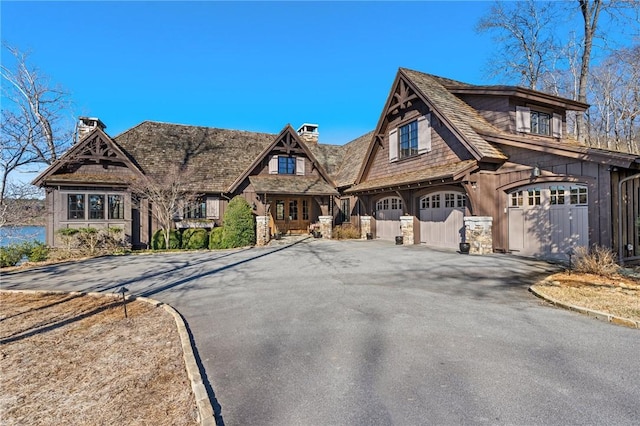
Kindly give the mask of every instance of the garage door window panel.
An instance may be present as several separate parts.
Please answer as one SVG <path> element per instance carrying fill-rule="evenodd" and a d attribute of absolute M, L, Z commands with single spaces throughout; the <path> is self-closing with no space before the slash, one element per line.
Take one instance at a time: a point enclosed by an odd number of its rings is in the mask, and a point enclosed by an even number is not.
<path fill-rule="evenodd" d="M 588 205 L 588 195 L 586 187 L 570 187 L 570 204 L 579 205 Z"/>
<path fill-rule="evenodd" d="M 522 207 L 524 204 L 524 200 L 523 191 L 518 191 L 511 194 L 511 200 L 510 207 Z"/>
<path fill-rule="evenodd" d="M 532 189 L 528 190 L 528 204 L 529 206 L 540 205 L 541 203 L 541 189 L 537 188 L 536 189 Z"/>
<path fill-rule="evenodd" d="M 565 193 L 565 189 L 563 186 L 559 186 L 555 187 L 553 186 L 551 187 L 550 188 L 550 204 L 553 205 L 564 205 L 566 200 Z"/>

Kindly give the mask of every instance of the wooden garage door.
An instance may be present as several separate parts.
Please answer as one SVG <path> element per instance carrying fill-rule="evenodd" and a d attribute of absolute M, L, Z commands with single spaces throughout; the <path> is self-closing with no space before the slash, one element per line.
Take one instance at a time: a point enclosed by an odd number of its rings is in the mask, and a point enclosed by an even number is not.
<path fill-rule="evenodd" d="M 438 192 L 421 198 L 420 203 L 420 242 L 430 246 L 448 248 L 458 248 L 464 231 L 464 217 L 466 205 L 466 197 L 464 193 L 450 192 Z"/>
<path fill-rule="evenodd" d="M 376 204 L 376 222 L 375 226 L 376 232 L 376 238 L 388 240 L 394 240 L 396 236 L 402 235 L 400 217 L 402 216 L 403 210 L 402 199 L 398 197 L 388 197 L 378 201 Z"/>
<path fill-rule="evenodd" d="M 516 190 L 508 194 L 509 200 L 508 216 L 509 251 L 526 256 L 561 258 L 567 258 L 567 252 L 579 246 L 588 246 L 588 190 L 586 186 L 566 183 L 549 184 L 530 186 Z"/>

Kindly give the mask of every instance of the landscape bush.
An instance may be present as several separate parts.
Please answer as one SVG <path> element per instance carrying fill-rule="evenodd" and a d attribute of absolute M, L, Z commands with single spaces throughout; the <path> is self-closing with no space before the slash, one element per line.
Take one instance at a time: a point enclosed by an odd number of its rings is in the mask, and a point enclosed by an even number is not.
<path fill-rule="evenodd" d="M 209 249 L 213 250 L 218 249 L 223 249 L 222 241 L 223 229 L 222 227 L 214 227 L 210 233 L 209 238 Z"/>
<path fill-rule="evenodd" d="M 346 224 L 339 225 L 335 227 L 332 232 L 332 239 L 358 239 L 361 237 L 360 232 L 357 227 L 356 227 L 350 223 L 344 223 Z"/>
<path fill-rule="evenodd" d="M 155 232 L 152 238 L 152 250 L 165 250 L 165 232 L 161 229 Z M 179 249 L 181 246 L 181 234 L 176 230 L 174 229 L 169 232 L 169 249 Z"/>
<path fill-rule="evenodd" d="M 31 262 L 40 262 L 48 259 L 49 253 L 49 248 L 43 243 L 36 241 L 30 241 L 32 242 L 15 243 L 4 247 L 0 247 L 0 267 L 8 267 L 15 266 L 21 262 L 25 258 Z"/>
<path fill-rule="evenodd" d="M 233 248 L 253 245 L 255 242 L 255 219 L 253 215 L 252 209 L 248 202 L 240 196 L 235 196 L 229 203 L 223 217 L 223 223 L 222 244 L 224 248 Z"/>
<path fill-rule="evenodd" d="M 61 238 L 64 244 L 67 251 L 71 251 L 75 244 L 77 244 L 76 236 L 79 232 L 79 230 L 75 228 L 59 228 L 56 232 Z"/>
<path fill-rule="evenodd" d="M 0 267 L 7 267 L 16 266 L 22 259 L 24 255 L 20 244 L 11 244 L 4 247 L 0 247 Z"/>
<path fill-rule="evenodd" d="M 594 245 L 591 249 L 581 246 L 576 249 L 573 261 L 573 270 L 577 272 L 593 274 L 604 276 L 609 276 L 614 275 L 619 272 L 619 266 L 616 262 L 617 256 L 610 248 Z"/>
<path fill-rule="evenodd" d="M 27 257 L 30 262 L 41 262 L 47 260 L 49 257 L 50 249 L 45 243 L 34 241 L 30 243 L 25 243 L 25 249 L 24 253 Z"/>
<path fill-rule="evenodd" d="M 182 234 L 182 248 L 194 250 L 195 249 L 204 249 L 208 248 L 209 241 L 209 237 L 207 231 L 201 228 L 187 228 Z"/>

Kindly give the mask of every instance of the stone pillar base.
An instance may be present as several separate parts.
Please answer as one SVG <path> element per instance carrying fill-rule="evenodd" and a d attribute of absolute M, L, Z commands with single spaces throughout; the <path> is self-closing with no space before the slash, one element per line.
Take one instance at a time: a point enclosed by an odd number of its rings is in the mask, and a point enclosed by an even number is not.
<path fill-rule="evenodd" d="M 401 226 L 401 232 L 403 239 L 403 245 L 412 245 L 415 243 L 414 236 L 414 216 L 400 216 Z"/>
<path fill-rule="evenodd" d="M 493 252 L 492 235 L 492 224 L 493 218 L 489 216 L 471 216 L 467 217 L 464 217 L 465 233 L 465 241 L 470 244 L 470 254 L 488 254 Z"/>
<path fill-rule="evenodd" d="M 371 216 L 360 216 L 360 222 L 361 236 L 360 234 L 361 239 L 372 239 L 371 224 Z"/>
<path fill-rule="evenodd" d="M 332 237 L 332 231 L 333 217 L 331 216 L 319 216 L 320 230 L 323 239 L 331 239 Z"/>
<path fill-rule="evenodd" d="M 256 216 L 256 246 L 263 246 L 267 244 L 270 240 L 269 220 L 269 216 Z"/>

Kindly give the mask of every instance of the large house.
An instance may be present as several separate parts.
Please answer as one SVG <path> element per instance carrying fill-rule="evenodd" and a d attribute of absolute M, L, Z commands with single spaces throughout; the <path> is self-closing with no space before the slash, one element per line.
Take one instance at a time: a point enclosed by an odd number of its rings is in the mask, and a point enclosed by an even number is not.
<path fill-rule="evenodd" d="M 48 212 L 47 243 L 55 246 L 57 228 L 120 226 L 135 247 L 146 247 L 156 227 L 147 199 L 132 192 L 132 181 L 144 175 L 162 179 L 170 162 L 179 161 L 185 169 L 198 175 L 198 201 L 183 206 L 176 216 L 176 227 L 219 227 L 228 200 L 240 194 L 252 205 L 256 216 L 258 245 L 266 243 L 275 233 L 307 233 L 312 224 L 318 224 L 328 238 L 334 226 L 348 221 L 359 228 L 363 238 L 379 238 L 448 249 L 468 241 L 473 253 L 500 252 L 529 256 L 565 258 L 576 246 L 600 245 L 613 248 L 624 261 L 640 259 L 640 237 L 636 221 L 640 214 L 640 156 L 596 149 L 580 144 L 568 130 L 567 117 L 584 112 L 589 105 L 521 87 L 472 85 L 400 67 L 374 131 L 343 145 L 320 144 L 317 124 L 304 124 L 296 130 L 287 124 L 278 135 L 151 122 L 144 122 L 112 138 L 98 118 L 81 118 L 81 139 L 33 182 L 45 188 Z"/>

